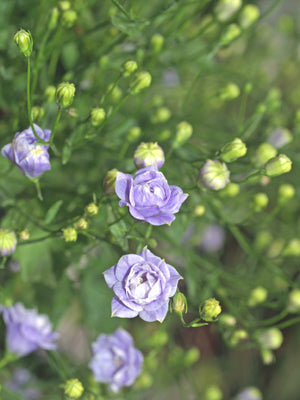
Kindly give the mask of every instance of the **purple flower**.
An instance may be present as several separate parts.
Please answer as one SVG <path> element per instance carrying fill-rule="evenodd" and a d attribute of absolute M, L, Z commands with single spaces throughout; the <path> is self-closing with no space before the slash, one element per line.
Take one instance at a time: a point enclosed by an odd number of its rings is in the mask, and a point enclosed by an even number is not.
<path fill-rule="evenodd" d="M 92 345 L 93 356 L 89 364 L 89 366 L 94 374 L 95 380 L 99 382 L 108 383 L 111 390 L 117 392 L 124 386 L 128 386 L 132 385 L 136 378 L 141 373 L 143 361 L 143 356 L 140 351 L 133 347 L 133 339 L 129 333 L 122 329 L 119 329 L 110 335 L 101 334 Z"/>
<path fill-rule="evenodd" d="M 21 132 L 17 132 L 12 142 L 4 146 L 1 151 L 2 155 L 7 158 L 16 165 L 21 172 L 30 178 L 35 178 L 39 176 L 44 172 L 51 169 L 48 152 L 49 146 L 38 144 L 31 127 Z M 35 131 L 40 138 L 45 141 L 49 141 L 51 133 L 51 130 L 42 130 L 38 125 L 34 124 Z"/>
<path fill-rule="evenodd" d="M 184 193 L 178 186 L 169 186 L 165 176 L 154 167 L 150 166 L 139 170 L 133 178 L 131 175 L 118 172 L 117 176 L 115 189 L 116 193 L 120 199 L 119 205 L 122 207 L 128 205 L 130 214 L 136 219 L 145 221 L 153 225 L 157 225 L 170 224 L 175 218 L 174 214 L 178 212 L 182 204 L 186 199 L 188 195 Z"/>
<path fill-rule="evenodd" d="M 34 310 L 28 310 L 24 308 L 23 304 L 18 303 L 14 306 L 6 307 L 2 305 L 0 310 L 3 314 L 3 318 L 7 328 L 6 340 L 9 351 L 20 356 L 26 355 L 39 348 L 42 348 L 48 350 L 56 350 L 56 344 L 52 342 L 58 337 L 58 333 L 52 332 L 52 326 L 47 316 L 45 315 L 40 315 Z"/>
<path fill-rule="evenodd" d="M 138 316 L 142 319 L 149 322 L 156 321 L 163 322 L 168 310 L 169 298 L 175 295 L 177 287 L 178 281 L 181 277 L 176 270 L 162 259 L 156 256 L 145 247 L 139 255 L 129 254 L 121 257 L 117 264 L 104 272 L 104 277 L 109 287 L 114 291 L 115 295 L 112 300 L 112 316 L 124 318 L 132 318 Z"/>

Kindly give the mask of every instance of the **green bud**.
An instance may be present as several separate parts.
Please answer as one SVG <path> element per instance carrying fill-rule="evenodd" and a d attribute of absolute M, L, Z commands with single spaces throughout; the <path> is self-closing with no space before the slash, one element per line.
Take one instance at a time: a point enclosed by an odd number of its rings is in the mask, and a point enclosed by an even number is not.
<path fill-rule="evenodd" d="M 221 150 L 221 156 L 222 160 L 229 163 L 234 161 L 244 156 L 247 152 L 247 148 L 245 144 L 241 139 L 237 138 L 235 138 L 235 139 L 225 145 Z"/>
<path fill-rule="evenodd" d="M 282 333 L 279 329 L 275 328 L 270 328 L 262 331 L 257 334 L 257 339 L 259 343 L 262 347 L 264 349 L 273 350 L 278 349 L 281 345 L 283 341 L 283 337 Z"/>
<path fill-rule="evenodd" d="M 85 210 L 88 215 L 93 216 L 94 216 L 98 214 L 99 207 L 94 203 L 90 203 L 86 206 Z"/>
<path fill-rule="evenodd" d="M 71 7 L 71 3 L 68 1 L 60 1 L 59 4 L 59 6 L 62 11 L 66 11 L 70 9 Z"/>
<path fill-rule="evenodd" d="M 163 130 L 158 136 L 159 140 L 160 141 L 165 141 L 169 139 L 170 139 L 171 135 L 171 131 L 168 129 Z"/>
<path fill-rule="evenodd" d="M 247 95 L 248 94 L 253 90 L 253 86 L 251 82 L 250 84 L 248 81 L 244 87 L 244 91 Z"/>
<path fill-rule="evenodd" d="M 74 228 L 77 230 L 86 230 L 88 227 L 88 222 L 85 218 L 81 218 L 75 223 L 74 224 Z"/>
<path fill-rule="evenodd" d="M 300 239 L 295 238 L 291 240 L 290 240 L 282 252 L 282 256 L 286 256 L 299 257 L 300 255 Z"/>
<path fill-rule="evenodd" d="M 67 396 L 71 399 L 79 399 L 82 395 L 84 391 L 84 389 L 82 383 L 77 379 L 70 379 L 65 382 L 64 389 L 64 394 Z"/>
<path fill-rule="evenodd" d="M 291 313 L 299 313 L 300 311 L 300 289 L 294 289 L 289 293 L 287 306 L 287 310 Z"/>
<path fill-rule="evenodd" d="M 30 238 L 30 234 L 28 230 L 26 229 L 25 229 L 21 231 L 18 235 L 21 240 L 25 241 L 29 239 Z"/>
<path fill-rule="evenodd" d="M 78 17 L 76 11 L 70 9 L 65 11 L 62 14 L 62 24 L 64 27 L 69 28 L 73 27 Z"/>
<path fill-rule="evenodd" d="M 234 183 L 229 183 L 225 188 L 220 191 L 220 195 L 221 195 L 224 197 L 230 197 L 232 198 L 237 196 L 240 192 L 240 188 L 238 184 Z"/>
<path fill-rule="evenodd" d="M 278 200 L 280 204 L 284 204 L 285 203 L 295 196 L 295 187 L 290 184 L 281 184 L 278 191 Z"/>
<path fill-rule="evenodd" d="M 220 0 L 215 8 L 215 12 L 218 20 L 222 22 L 227 20 L 231 18 L 240 8 L 242 5 L 242 0 Z"/>
<path fill-rule="evenodd" d="M 162 330 L 159 329 L 152 334 L 147 341 L 147 345 L 153 347 L 160 348 L 167 344 L 169 337 L 166 331 Z"/>
<path fill-rule="evenodd" d="M 128 77 L 134 73 L 137 70 L 138 66 L 137 62 L 132 60 L 128 60 L 130 61 L 127 61 L 123 64 L 122 71 L 124 77 Z"/>
<path fill-rule="evenodd" d="M 151 142 L 149 143 L 141 143 L 137 148 L 134 153 L 134 161 L 137 167 L 139 168 L 143 168 L 149 166 L 155 165 L 158 169 L 161 168 L 164 163 L 165 159 L 164 153 L 161 147 L 156 143 Z"/>
<path fill-rule="evenodd" d="M 44 115 L 44 110 L 43 108 L 38 106 L 34 106 L 33 108 L 32 106 L 31 112 L 32 120 L 35 121 L 42 118 Z"/>
<path fill-rule="evenodd" d="M 29 57 L 31 55 L 33 46 L 33 40 L 30 32 L 28 30 L 28 32 L 23 29 L 20 29 L 14 36 L 14 41 L 17 45 L 18 46 L 20 51 L 27 57 Z"/>
<path fill-rule="evenodd" d="M 142 132 L 140 127 L 138 126 L 132 126 L 128 132 L 127 137 L 127 138 L 129 142 L 133 142 L 137 140 L 141 135 Z"/>
<path fill-rule="evenodd" d="M 75 87 L 73 83 L 65 82 L 63 82 L 58 85 L 58 87 L 56 91 L 56 99 L 57 103 L 63 107 L 69 107 L 72 103 L 74 99 L 75 93 Z"/>
<path fill-rule="evenodd" d="M 121 98 L 123 93 L 121 89 L 118 85 L 110 84 L 107 89 L 107 92 L 111 92 L 110 94 L 112 99 L 114 102 L 118 102 Z M 111 90 L 112 88 L 112 91 Z"/>
<path fill-rule="evenodd" d="M 235 346 L 239 344 L 241 342 L 247 339 L 248 339 L 248 333 L 243 329 L 238 329 L 233 332 L 231 338 L 230 336 L 229 344 L 234 347 Z"/>
<path fill-rule="evenodd" d="M 91 119 L 91 124 L 95 127 L 99 126 L 104 120 L 106 116 L 106 113 L 104 109 L 102 108 L 93 108 L 90 115 Z"/>
<path fill-rule="evenodd" d="M 197 347 L 193 347 L 191 348 L 185 352 L 183 362 L 184 366 L 185 366 L 188 368 L 195 364 L 200 358 L 200 352 Z"/>
<path fill-rule="evenodd" d="M 289 157 L 288 158 L 285 154 L 281 154 L 276 157 L 272 159 L 266 164 L 265 169 L 265 174 L 270 177 L 273 177 L 281 175 L 285 173 L 288 173 L 292 168 L 292 162 Z"/>
<path fill-rule="evenodd" d="M 59 15 L 60 13 L 57 7 L 54 7 L 52 10 L 52 11 L 49 23 L 49 30 L 52 30 L 56 28 L 57 26 Z"/>
<path fill-rule="evenodd" d="M 16 250 L 17 240 L 16 234 L 12 231 L 8 229 L 4 229 L 0 228 L 0 256 L 5 257 L 12 254 Z"/>
<path fill-rule="evenodd" d="M 231 315 L 226 313 L 222 313 L 222 314 L 219 319 L 220 324 L 224 325 L 228 327 L 233 327 L 235 326 L 237 322 L 234 316 Z"/>
<path fill-rule="evenodd" d="M 210 386 L 206 389 L 204 397 L 205 400 L 221 400 L 223 399 L 223 395 L 222 392 L 218 386 L 214 385 L 213 385 L 211 386 Z"/>
<path fill-rule="evenodd" d="M 260 286 L 258 286 L 251 291 L 248 301 L 248 306 L 250 307 L 254 307 L 259 304 L 263 303 L 267 298 L 268 293 L 266 289 L 264 287 Z"/>
<path fill-rule="evenodd" d="M 268 365 L 272 364 L 275 360 L 275 357 L 272 351 L 268 349 L 261 349 L 261 352 L 260 352 L 262 360 L 264 365 Z"/>
<path fill-rule="evenodd" d="M 103 186 L 105 194 L 111 194 L 115 193 L 115 186 L 118 170 L 114 168 L 115 169 L 110 170 L 107 172 L 103 181 Z"/>
<path fill-rule="evenodd" d="M 277 258 L 281 253 L 283 249 L 285 243 L 284 239 L 280 238 L 273 240 L 270 245 L 267 252 L 267 256 L 270 258 Z"/>
<path fill-rule="evenodd" d="M 264 231 L 266 230 L 258 232 L 258 233 L 255 239 L 255 246 L 258 250 L 262 250 L 266 248 L 272 241 L 273 239 L 272 234 L 268 231 Z"/>
<path fill-rule="evenodd" d="M 109 66 L 109 57 L 106 55 L 105 55 L 101 57 L 99 61 L 99 64 L 100 68 L 104 68 L 108 66 Z"/>
<path fill-rule="evenodd" d="M 262 166 L 266 164 L 270 159 L 274 158 L 277 154 L 277 150 L 270 144 L 266 142 L 260 145 L 257 150 L 254 159 L 254 161 L 257 166 Z"/>
<path fill-rule="evenodd" d="M 220 41 L 222 45 L 226 46 L 228 45 L 238 37 L 240 36 L 241 32 L 241 30 L 237 24 L 231 24 L 225 29 Z"/>
<path fill-rule="evenodd" d="M 268 197 L 265 193 L 259 192 L 254 195 L 253 202 L 254 211 L 256 212 L 260 212 L 263 209 L 267 207 L 269 201 Z"/>
<path fill-rule="evenodd" d="M 194 209 L 194 215 L 198 217 L 202 216 L 205 212 L 205 207 L 202 205 L 197 205 Z"/>
<path fill-rule="evenodd" d="M 219 98 L 224 101 L 228 100 L 232 100 L 236 98 L 240 95 L 240 90 L 238 86 L 234 83 L 230 82 L 232 83 L 229 83 L 220 91 Z M 239 140 L 243 143 L 240 139 L 236 139 L 234 140 Z"/>
<path fill-rule="evenodd" d="M 244 29 L 247 29 L 256 22 L 260 15 L 260 12 L 257 6 L 253 4 L 249 4 L 244 6 L 239 16 L 239 22 L 240 26 Z"/>
<path fill-rule="evenodd" d="M 230 183 L 229 176 L 230 178 L 230 173 L 225 163 L 223 163 L 217 160 L 207 160 L 203 166 L 200 171 L 200 182 L 203 187 L 207 189 L 215 190 L 219 190 L 223 189 L 226 185 Z"/>
<path fill-rule="evenodd" d="M 163 123 L 169 120 L 171 116 L 171 111 L 166 107 L 161 107 L 156 110 L 155 114 L 151 116 L 151 122 L 154 123 Z"/>
<path fill-rule="evenodd" d="M 222 311 L 219 301 L 214 298 L 210 298 L 205 301 L 203 306 L 199 310 L 200 315 L 202 319 L 209 322 L 214 320 Z"/>
<path fill-rule="evenodd" d="M 173 298 L 172 305 L 173 310 L 178 314 L 186 313 L 187 311 L 187 302 L 186 298 L 184 294 L 180 292 L 177 292 Z"/>
<path fill-rule="evenodd" d="M 160 34 L 156 34 L 151 37 L 151 42 L 150 40 L 151 46 L 152 48 L 155 53 L 159 53 L 161 50 L 163 46 L 164 42 L 164 37 Z"/>
<path fill-rule="evenodd" d="M 138 94 L 140 91 L 150 86 L 152 78 L 149 72 L 145 71 L 138 72 L 135 79 L 130 86 L 131 90 L 130 94 L 134 95 Z"/>
<path fill-rule="evenodd" d="M 177 148 L 181 146 L 186 142 L 187 142 L 192 135 L 193 133 L 193 128 L 191 124 L 185 121 L 182 121 L 177 125 L 176 130 L 176 135 L 172 145 L 174 147 L 172 148 Z"/>
<path fill-rule="evenodd" d="M 153 376 L 146 372 L 142 372 L 142 373 L 137 379 L 134 384 L 135 387 L 139 389 L 147 389 L 152 386 L 153 382 Z"/>
<path fill-rule="evenodd" d="M 46 97 L 48 102 L 53 102 L 55 100 L 56 90 L 55 86 L 49 86 L 45 89 L 45 92 L 44 93 Z"/>
<path fill-rule="evenodd" d="M 76 242 L 77 240 L 77 232 L 75 228 L 70 227 L 68 228 L 63 229 L 63 235 L 66 242 Z"/>

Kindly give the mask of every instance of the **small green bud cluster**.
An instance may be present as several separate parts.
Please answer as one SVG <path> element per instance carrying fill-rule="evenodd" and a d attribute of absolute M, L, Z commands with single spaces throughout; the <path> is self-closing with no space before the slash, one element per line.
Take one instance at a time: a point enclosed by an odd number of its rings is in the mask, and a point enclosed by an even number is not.
<path fill-rule="evenodd" d="M 29 57 L 31 55 L 33 47 L 33 40 L 30 32 L 23 29 L 20 29 L 14 36 L 14 40 L 17 45 L 18 46 L 20 51 L 27 57 Z"/>
<path fill-rule="evenodd" d="M 232 198 L 237 196 L 240 192 L 240 188 L 238 184 L 230 182 L 225 188 L 220 191 L 220 195 L 223 197 L 230 197 Z"/>
<path fill-rule="evenodd" d="M 105 120 L 106 114 L 105 110 L 102 108 L 93 108 L 90 115 L 91 121 L 92 126 L 96 127 L 102 124 L 103 121 Z"/>
<path fill-rule="evenodd" d="M 241 32 L 241 31 L 240 27 L 236 24 L 233 23 L 233 24 L 228 25 L 224 31 L 220 41 L 223 46 L 227 46 L 228 45 L 232 42 L 238 37 L 240 36 Z"/>
<path fill-rule="evenodd" d="M 76 229 L 72 227 L 69 227 L 62 230 L 63 232 L 63 236 L 66 242 L 76 242 L 77 240 L 77 231 Z"/>
<path fill-rule="evenodd" d="M 74 99 L 75 93 L 75 85 L 72 83 L 67 82 L 63 82 L 58 85 L 56 92 L 56 100 L 58 104 L 62 107 L 69 107 L 72 103 Z"/>
<path fill-rule="evenodd" d="M 139 94 L 141 90 L 142 90 L 150 86 L 152 79 L 151 74 L 147 71 L 141 71 L 137 73 L 135 78 L 133 82 L 131 83 L 130 88 L 130 93 L 133 95 Z"/>
<path fill-rule="evenodd" d="M 208 298 L 204 303 L 202 307 L 200 307 L 199 312 L 202 319 L 209 322 L 215 320 L 222 311 L 219 301 L 214 298 Z"/>
<path fill-rule="evenodd" d="M 257 193 L 256 193 L 253 198 L 253 208 L 255 212 L 259 212 L 266 208 L 269 202 L 269 198 L 268 197 L 265 193 L 261 192 Z"/>
<path fill-rule="evenodd" d="M 279 204 L 284 204 L 295 196 L 295 187 L 290 184 L 281 184 L 278 191 L 278 198 Z"/>
<path fill-rule="evenodd" d="M 18 235 L 21 240 L 25 241 L 29 239 L 30 237 L 30 232 L 26 229 L 22 230 L 21 233 L 20 231 Z"/>
<path fill-rule="evenodd" d="M 64 394 L 67 396 L 71 399 L 79 399 L 82 395 L 84 391 L 84 388 L 81 382 L 77 379 L 70 379 L 66 381 L 64 385 Z"/>
<path fill-rule="evenodd" d="M 135 141 L 141 136 L 142 132 L 141 128 L 138 126 L 134 126 L 130 128 L 127 135 L 127 139 L 129 142 L 133 142 Z"/>
<path fill-rule="evenodd" d="M 74 26 L 76 21 L 77 21 L 78 16 L 76 12 L 77 11 L 71 10 L 73 9 L 69 9 L 64 11 L 63 12 L 61 18 L 62 24 L 64 27 L 69 28 L 73 27 Z"/>
<path fill-rule="evenodd" d="M 294 238 L 288 242 L 286 246 L 283 250 L 282 252 L 282 256 L 287 257 L 291 256 L 294 257 L 299 257 L 300 255 L 300 239 Z"/>
<path fill-rule="evenodd" d="M 205 391 L 204 400 L 222 400 L 223 398 L 223 394 L 219 387 L 215 385 L 210 385 Z"/>
<path fill-rule="evenodd" d="M 44 110 L 43 108 L 38 106 L 34 106 L 33 108 L 32 106 L 31 112 L 32 120 L 35 121 L 41 119 L 44 115 Z"/>
<path fill-rule="evenodd" d="M 163 46 L 164 42 L 164 37 L 160 34 L 157 33 L 152 36 L 150 41 L 151 45 L 151 47 L 155 53 L 159 53 L 161 50 Z"/>
<path fill-rule="evenodd" d="M 48 102 L 53 102 L 55 100 L 56 90 L 55 86 L 49 86 L 45 89 L 45 92 L 44 93 L 46 97 Z"/>
<path fill-rule="evenodd" d="M 98 214 L 99 208 L 94 202 L 92 202 L 87 205 L 85 209 L 86 213 L 90 216 L 94 216 Z"/>
<path fill-rule="evenodd" d="M 127 60 L 123 65 L 122 69 L 122 73 L 124 77 L 128 77 L 132 75 L 138 68 L 138 65 L 136 61 L 132 60 Z"/>
<path fill-rule="evenodd" d="M 300 311 L 300 289 L 294 289 L 289 293 L 287 307 L 288 312 L 293 313 L 299 313 Z"/>

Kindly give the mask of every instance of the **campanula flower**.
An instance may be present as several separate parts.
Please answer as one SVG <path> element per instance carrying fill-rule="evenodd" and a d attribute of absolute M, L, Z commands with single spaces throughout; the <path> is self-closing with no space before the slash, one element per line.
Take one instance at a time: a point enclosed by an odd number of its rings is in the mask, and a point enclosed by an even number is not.
<path fill-rule="evenodd" d="M 170 224 L 175 218 L 174 214 L 178 212 L 182 204 L 189 195 L 183 192 L 178 186 L 169 185 L 164 175 L 153 166 L 149 166 L 141 169 L 133 176 L 118 171 L 115 189 L 116 193 L 120 199 L 119 205 L 122 207 L 128 205 L 130 214 L 136 219 L 145 221 L 153 225 L 157 225 Z"/>
<path fill-rule="evenodd" d="M 124 386 L 128 386 L 132 385 L 137 377 L 141 373 L 143 362 L 143 356 L 141 352 L 134 347 L 133 339 L 129 333 L 122 329 L 118 329 L 113 334 L 109 335 L 104 334 L 100 335 L 92 345 L 93 356 L 89 364 L 89 366 L 93 373 L 96 381 L 100 382 L 107 383 L 112 391 L 117 392 Z"/>
<path fill-rule="evenodd" d="M 22 303 L 18 303 L 14 306 L 7 307 L 1 306 L 0 311 L 2 312 L 4 321 L 7 329 L 6 338 L 8 349 L 11 353 L 14 353 L 20 356 L 24 356 L 39 348 L 42 348 L 48 350 L 56 350 L 56 345 L 53 341 L 57 339 L 58 334 L 52 331 L 52 326 L 47 316 L 42 314 L 38 314 L 34 309 L 30 310 L 26 309 Z"/>
<path fill-rule="evenodd" d="M 133 318 L 137 316 L 144 320 L 149 322 L 156 321 L 162 322 L 166 316 L 168 310 L 169 300 L 176 293 L 178 281 L 181 277 L 176 270 L 162 259 L 156 256 L 145 247 L 139 254 L 129 254 L 121 257 L 117 264 L 104 272 L 104 277 L 109 287 L 114 291 L 115 295 L 112 301 L 112 316 L 124 318 Z"/>
<path fill-rule="evenodd" d="M 39 144 L 35 136 L 34 136 L 31 126 L 29 128 L 21 132 L 17 132 L 12 142 L 4 146 L 1 151 L 2 155 L 7 158 L 16 165 L 21 172 L 30 178 L 36 178 L 46 171 L 51 169 L 48 152 L 49 146 Z M 38 125 L 34 124 L 34 127 L 37 135 L 43 140 L 47 142 L 50 140 L 51 130 L 42 130 Z"/>

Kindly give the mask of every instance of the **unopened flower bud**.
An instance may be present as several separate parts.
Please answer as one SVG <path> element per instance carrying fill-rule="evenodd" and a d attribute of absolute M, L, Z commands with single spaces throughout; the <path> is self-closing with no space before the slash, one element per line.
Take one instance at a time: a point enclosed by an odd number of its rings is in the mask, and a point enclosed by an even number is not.
<path fill-rule="evenodd" d="M 236 330 L 235 330 L 229 340 L 229 344 L 234 347 L 238 345 L 241 342 L 247 339 L 248 339 L 248 332 L 243 329 L 238 329 Z"/>
<path fill-rule="evenodd" d="M 84 389 L 82 383 L 77 379 L 70 379 L 65 382 L 64 389 L 64 394 L 67 396 L 71 399 L 79 399 L 82 395 L 84 391 Z"/>
<path fill-rule="evenodd" d="M 93 108 L 91 112 L 91 124 L 95 127 L 99 126 L 104 120 L 106 116 L 106 113 L 104 109 L 102 108 Z"/>
<path fill-rule="evenodd" d="M 289 143 L 293 140 L 293 137 L 291 133 L 288 129 L 282 128 L 276 128 L 271 134 L 268 139 L 268 143 L 269 143 L 277 149 L 281 148 L 282 147 Z"/>
<path fill-rule="evenodd" d="M 277 150 L 270 144 L 266 142 L 264 143 L 262 143 L 258 148 L 255 155 L 254 160 L 255 164 L 259 167 L 265 165 L 270 159 L 274 158 L 277 154 Z"/>
<path fill-rule="evenodd" d="M 202 205 L 197 205 L 194 209 L 194 215 L 196 215 L 198 217 L 202 216 L 205 212 L 205 207 Z"/>
<path fill-rule="evenodd" d="M 222 392 L 219 387 L 215 385 L 211 385 L 206 389 L 204 397 L 204 400 L 222 400 L 223 398 L 223 396 Z"/>
<path fill-rule="evenodd" d="M 180 292 L 177 292 L 173 298 L 172 305 L 173 310 L 178 314 L 186 313 L 187 311 L 187 302 L 186 298 L 184 294 Z"/>
<path fill-rule="evenodd" d="M 68 1 L 60 1 L 59 4 L 59 6 L 62 11 L 66 11 L 70 9 L 71 7 L 71 3 Z"/>
<path fill-rule="evenodd" d="M 285 154 L 281 154 L 276 157 L 272 159 L 266 164 L 265 168 L 265 172 L 267 176 L 272 177 L 278 176 L 289 172 L 292 168 L 292 162 L 289 157 L 288 158 Z"/>
<path fill-rule="evenodd" d="M 156 110 L 156 111 L 151 117 L 151 122 L 156 124 L 157 123 L 163 123 L 169 120 L 171 116 L 171 111 L 166 107 L 161 107 Z"/>
<path fill-rule="evenodd" d="M 226 185 L 230 183 L 229 176 L 230 178 L 230 173 L 225 163 L 223 163 L 217 160 L 207 160 L 203 166 L 200 171 L 200 179 L 201 185 L 205 188 L 213 190 L 218 190 L 223 189 Z"/>
<path fill-rule="evenodd" d="M 224 313 L 223 312 L 219 319 L 220 324 L 224 325 L 228 327 L 233 327 L 235 326 L 237 322 L 235 317 L 230 314 Z"/>
<path fill-rule="evenodd" d="M 52 10 L 52 11 L 48 27 L 49 27 L 49 30 L 52 30 L 56 28 L 57 26 L 59 15 L 60 13 L 57 7 L 54 7 Z"/>
<path fill-rule="evenodd" d="M 221 150 L 221 156 L 222 160 L 229 163 L 234 161 L 244 156 L 247 152 L 247 148 L 245 144 L 241 139 L 237 138 L 235 138 L 235 139 L 225 145 Z"/>
<path fill-rule="evenodd" d="M 75 228 L 69 227 L 64 229 L 63 230 L 63 235 L 66 242 L 76 242 L 77 240 L 77 230 Z"/>
<path fill-rule="evenodd" d="M 129 142 L 133 142 L 135 141 L 140 137 L 142 132 L 140 127 L 138 126 L 134 126 L 130 128 L 127 135 L 127 138 Z"/>
<path fill-rule="evenodd" d="M 30 238 L 30 234 L 28 230 L 26 229 L 25 229 L 21 231 L 18 236 L 19 236 L 20 239 L 24 241 L 28 240 Z"/>
<path fill-rule="evenodd" d="M 99 210 L 99 207 L 94 203 L 90 203 L 86 206 L 85 210 L 88 215 L 93 216 L 97 215 Z"/>
<path fill-rule="evenodd" d="M 67 28 L 69 28 L 73 27 L 78 17 L 76 11 L 70 9 L 65 11 L 62 14 L 62 25 Z"/>
<path fill-rule="evenodd" d="M 278 200 L 280 204 L 284 204 L 285 203 L 295 196 L 295 187 L 290 184 L 281 184 L 278 191 Z"/>
<path fill-rule="evenodd" d="M 201 318 L 204 320 L 209 322 L 214 320 L 221 313 L 222 309 L 220 305 L 219 301 L 214 298 L 210 298 L 205 301 L 203 306 L 199 310 Z"/>
<path fill-rule="evenodd" d="M 75 87 L 73 83 L 65 82 L 61 82 L 63 83 L 60 83 L 56 91 L 56 95 L 57 103 L 61 105 L 63 107 L 69 107 L 72 103 L 74 99 L 75 93 Z"/>
<path fill-rule="evenodd" d="M 29 57 L 31 54 L 33 46 L 33 40 L 30 32 L 28 30 L 28 32 L 23 29 L 20 29 L 14 36 L 14 41 L 17 45 L 18 46 L 20 51 L 27 57 Z"/>
<path fill-rule="evenodd" d="M 115 167 L 114 169 L 110 170 L 107 172 L 103 181 L 103 186 L 105 194 L 111 194 L 115 193 L 115 187 L 116 179 L 118 171 Z"/>
<path fill-rule="evenodd" d="M 238 86 L 234 83 L 230 82 L 232 83 L 228 83 L 225 87 L 221 89 L 219 96 L 220 99 L 224 101 L 236 99 L 240 94 L 240 90 Z M 240 142 L 244 144 L 240 139 L 236 139 L 234 140 L 239 140 Z"/>
<path fill-rule="evenodd" d="M 124 77 L 128 77 L 134 73 L 137 70 L 138 66 L 137 62 L 133 60 L 128 60 L 130 61 L 127 61 L 123 64 L 122 71 Z"/>
<path fill-rule="evenodd" d="M 164 153 L 161 147 L 156 143 L 151 142 L 147 143 L 142 142 L 137 148 L 134 153 L 134 161 L 137 168 L 143 168 L 149 166 L 154 166 L 160 169 L 165 162 L 165 158 Z"/>
<path fill-rule="evenodd" d="M 221 44 L 225 46 L 227 46 L 228 45 L 238 37 L 240 36 L 241 32 L 241 30 L 237 24 L 230 24 L 225 30 L 221 38 Z"/>
<path fill-rule="evenodd" d="M 252 83 L 249 82 L 245 84 L 244 88 L 244 92 L 247 94 L 248 94 L 253 90 L 253 86 Z"/>
<path fill-rule="evenodd" d="M 266 289 L 264 287 L 260 286 L 258 286 L 251 291 L 248 301 L 248 306 L 250 307 L 254 307 L 259 304 L 263 303 L 267 298 L 268 293 Z"/>
<path fill-rule="evenodd" d="M 183 360 L 183 365 L 188 368 L 195 364 L 200 358 L 200 352 L 197 347 L 193 347 L 191 348 L 185 352 Z"/>
<path fill-rule="evenodd" d="M 215 8 L 215 12 L 218 20 L 222 22 L 227 20 L 229 19 L 238 11 L 242 4 L 242 0 L 220 0 Z"/>
<path fill-rule="evenodd" d="M 283 337 L 282 333 L 279 329 L 275 328 L 270 328 L 262 331 L 258 334 L 257 339 L 261 346 L 265 349 L 273 350 L 278 349 L 281 345 L 283 341 Z"/>
<path fill-rule="evenodd" d="M 44 110 L 43 108 L 38 106 L 34 106 L 33 108 L 32 106 L 31 112 L 32 120 L 35 121 L 42 118 L 44 115 Z"/>
<path fill-rule="evenodd" d="M 159 53 L 161 50 L 164 43 L 164 37 L 160 34 L 154 34 L 151 38 L 151 46 L 153 50 L 155 53 Z"/>
<path fill-rule="evenodd" d="M 300 239 L 295 238 L 291 240 L 290 240 L 282 252 L 282 256 L 287 257 L 291 256 L 294 257 L 299 257 L 300 255 Z"/>
<path fill-rule="evenodd" d="M 88 222 L 85 218 L 81 218 L 75 223 L 74 224 L 74 228 L 77 230 L 86 230 L 88 227 Z"/>
<path fill-rule="evenodd" d="M 259 212 L 265 208 L 267 207 L 269 201 L 268 197 L 265 193 L 259 192 L 254 195 L 253 202 L 253 207 L 255 212 Z"/>
<path fill-rule="evenodd" d="M 142 71 L 138 73 L 137 74 L 135 80 L 134 80 L 130 86 L 131 86 L 131 94 L 134 95 L 138 94 L 140 91 L 150 86 L 152 79 L 151 74 L 147 71 Z"/>
<path fill-rule="evenodd" d="M 240 26 L 244 29 L 247 29 L 256 22 L 260 15 L 260 12 L 257 6 L 253 4 L 248 4 L 243 7 L 243 8 L 239 16 L 239 22 Z"/>
<path fill-rule="evenodd" d="M 267 349 L 261 349 L 260 353 L 262 360 L 262 361 L 264 365 L 268 365 L 272 364 L 275 360 L 275 358 L 274 354 L 271 350 Z"/>
<path fill-rule="evenodd" d="M 236 197 L 240 192 L 240 188 L 238 184 L 234 183 L 229 183 L 225 188 L 220 191 L 220 194 L 224 197 Z"/>
<path fill-rule="evenodd" d="M 118 85 L 110 84 L 107 89 L 107 92 L 109 92 L 111 91 L 110 95 L 113 102 L 118 102 L 121 98 L 123 93 L 121 89 Z"/>
<path fill-rule="evenodd" d="M 291 291 L 288 297 L 287 310 L 291 313 L 299 313 L 300 311 L 300 289 L 295 289 Z"/>
<path fill-rule="evenodd" d="M 53 102 L 55 100 L 56 90 L 55 86 L 49 86 L 45 89 L 45 92 L 44 93 L 46 97 L 48 102 Z"/>
<path fill-rule="evenodd" d="M 186 142 L 187 142 L 192 135 L 193 133 L 193 128 L 191 124 L 185 121 L 183 121 L 179 123 L 176 128 L 176 135 L 172 145 L 174 147 L 172 148 L 177 148 L 181 146 Z"/>
<path fill-rule="evenodd" d="M 153 382 L 153 378 L 151 374 L 144 372 L 142 372 L 140 376 L 137 379 L 134 384 L 135 387 L 139 389 L 147 389 L 152 386 Z"/>
<path fill-rule="evenodd" d="M 4 229 L 0 228 L 0 256 L 5 257 L 12 254 L 16 250 L 17 240 L 16 234 L 12 231 L 8 229 Z"/>

